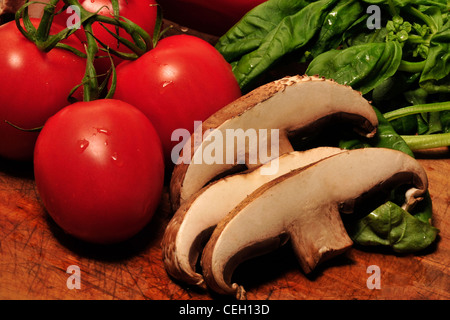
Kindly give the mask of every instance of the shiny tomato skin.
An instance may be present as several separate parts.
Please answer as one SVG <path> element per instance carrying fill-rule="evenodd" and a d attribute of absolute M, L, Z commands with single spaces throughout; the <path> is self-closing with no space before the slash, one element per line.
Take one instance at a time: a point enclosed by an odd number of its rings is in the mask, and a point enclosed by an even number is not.
<path fill-rule="evenodd" d="M 155 0 L 119 0 L 119 14 L 137 24 L 151 36 L 153 36 L 156 21 L 157 9 Z M 111 48 L 123 52 L 131 53 L 132 51 L 119 42 L 104 29 L 100 23 L 97 22 L 92 25 L 93 32 L 96 38 Z M 96 12 L 100 9 L 99 14 L 104 16 L 113 17 L 113 10 L 111 0 L 80 0 L 79 3 L 84 9 L 90 12 Z M 95 65 L 99 74 L 106 73 L 110 67 L 110 62 L 109 58 L 100 58 L 96 60 Z M 71 11 L 69 12 L 63 12 L 55 17 L 56 22 L 66 25 L 68 21 L 74 23 L 71 17 L 75 14 Z M 81 28 L 75 33 L 80 40 L 84 42 L 86 41 L 85 31 Z M 131 36 L 122 29 L 119 29 L 119 35 L 131 41 Z M 115 65 L 120 64 L 123 60 L 116 56 L 112 55 Z M 115 26 L 108 24 L 104 24 L 111 32 L 116 33 Z M 60 2 L 57 6 L 57 9 L 61 9 L 64 3 Z M 100 51 L 99 56 L 106 56 L 106 52 Z M 103 46 L 99 45 L 100 49 Z"/>
<path fill-rule="evenodd" d="M 47 53 L 41 51 L 21 34 L 17 28 L 14 21 L 0 26 L 0 77 L 1 81 L 0 90 L 0 157 L 24 161 L 32 160 L 34 146 L 38 133 L 19 130 L 4 122 L 7 121 L 21 128 L 28 129 L 41 127 L 49 117 L 68 104 L 68 96 L 73 87 L 81 83 L 84 75 L 85 60 L 65 50 L 56 48 Z M 75 37 L 71 37 L 64 42 L 82 50 L 81 42 Z M 52 32 L 63 28 L 54 24 Z M 33 24 L 37 27 L 39 19 L 32 19 Z M 83 97 L 80 93 L 77 98 Z"/>
<path fill-rule="evenodd" d="M 207 33 L 219 36 L 223 35 L 227 31 L 245 15 L 249 11 L 266 0 L 180 0 L 157 0 L 163 10 L 164 17 L 185 26 Z"/>
<path fill-rule="evenodd" d="M 170 167 L 171 151 L 180 141 L 171 141 L 172 133 L 177 129 L 186 129 L 192 134 L 194 130 L 194 121 L 204 121 L 215 112 L 241 96 L 240 88 L 230 66 L 212 45 L 202 39 L 188 35 L 176 35 L 162 39 L 154 49 L 132 62 L 126 61 L 117 67 L 117 86 L 114 97 L 132 104 L 144 112 L 157 129 L 162 142 L 167 165 Z"/>
<path fill-rule="evenodd" d="M 49 214 L 64 231 L 75 237 L 88 242 L 103 244 L 116 243 L 130 238 L 142 229 L 151 219 L 160 201 L 164 179 L 164 163 L 161 144 L 155 129 L 145 115 L 133 106 L 119 100 L 98 100 L 90 102 L 79 102 L 66 107 L 48 120 L 41 133 L 36 144 L 34 166 L 36 184 L 43 203 Z"/>

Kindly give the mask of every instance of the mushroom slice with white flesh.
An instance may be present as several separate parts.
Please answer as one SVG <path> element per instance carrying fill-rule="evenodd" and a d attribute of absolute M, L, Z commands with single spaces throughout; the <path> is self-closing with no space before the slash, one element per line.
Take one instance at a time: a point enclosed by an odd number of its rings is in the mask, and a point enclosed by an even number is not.
<path fill-rule="evenodd" d="M 231 281 L 234 270 L 243 261 L 275 249 L 290 240 L 300 265 L 305 273 L 310 273 L 318 264 L 343 252 L 352 246 L 352 242 L 347 233 L 342 222 L 339 209 L 344 207 L 346 213 L 351 213 L 353 207 L 358 207 L 361 202 L 372 199 L 383 191 L 389 193 L 395 186 L 404 185 L 410 187 L 406 194 L 405 209 L 410 209 L 416 201 L 421 200 L 428 187 L 426 172 L 415 159 L 399 151 L 379 148 L 369 148 L 347 151 L 325 159 L 306 167 L 295 170 L 265 184 L 245 199 L 218 224 L 204 249 L 201 260 L 202 271 L 207 287 L 221 294 L 234 294 L 238 298 L 245 298 L 245 291 L 241 286 Z"/>
<path fill-rule="evenodd" d="M 206 242 L 217 224 L 245 198 L 262 185 L 293 170 L 303 167 L 328 157 L 344 152 L 343 149 L 331 147 L 320 147 L 304 151 L 293 151 L 271 161 L 277 161 L 277 169 L 272 175 L 262 175 L 261 171 L 273 165 L 269 162 L 251 171 L 225 177 L 206 186 L 196 193 L 187 201 L 183 203 L 169 222 L 162 240 L 163 261 L 167 272 L 176 279 L 189 284 L 202 286 L 204 283 L 202 275 L 195 271 L 196 264 Z"/>
<path fill-rule="evenodd" d="M 171 204 L 174 211 L 191 196 L 211 181 L 243 165 L 249 168 L 255 168 L 282 154 L 294 151 L 289 137 L 304 137 L 312 132 L 318 126 L 323 126 L 330 121 L 341 123 L 350 122 L 355 131 L 369 138 L 375 134 L 378 123 L 377 116 L 369 102 L 358 92 L 349 87 L 324 78 L 313 76 L 294 76 L 280 79 L 262 86 L 245 95 L 226 106 L 207 119 L 200 128 L 196 128 L 190 139 L 186 142 L 180 154 L 173 172 L 170 187 Z M 206 151 L 211 151 L 217 158 L 204 161 Z"/>

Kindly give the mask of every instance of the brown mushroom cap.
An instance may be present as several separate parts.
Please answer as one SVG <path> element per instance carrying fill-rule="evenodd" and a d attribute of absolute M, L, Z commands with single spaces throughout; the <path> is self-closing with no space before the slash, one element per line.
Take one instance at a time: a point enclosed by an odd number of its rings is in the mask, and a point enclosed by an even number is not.
<path fill-rule="evenodd" d="M 236 294 L 240 299 L 245 292 L 241 286 L 231 283 L 231 277 L 237 265 L 244 260 L 276 248 L 286 242 L 289 237 L 301 266 L 305 273 L 311 272 L 321 262 L 345 251 L 352 245 L 341 220 L 339 208 L 346 208 L 346 213 L 360 197 L 369 195 L 375 190 L 380 191 L 384 189 L 391 190 L 394 186 L 406 184 L 412 186 L 407 193 L 406 203 L 410 205 L 421 199 L 428 186 L 426 172 L 415 159 L 399 151 L 379 148 L 368 148 L 344 152 L 317 162 L 307 167 L 295 170 L 265 184 L 245 199 L 218 224 L 204 249 L 201 261 L 204 278 L 208 287 L 221 294 Z"/>
<path fill-rule="evenodd" d="M 274 179 L 291 171 L 345 151 L 341 149 L 330 147 L 320 147 L 302 152 L 296 151 L 285 154 L 273 160 L 278 168 L 272 175 L 262 175 L 261 171 L 266 167 L 271 167 L 272 163 L 267 163 L 249 172 L 229 176 L 214 182 L 203 188 L 181 205 L 167 226 L 162 242 L 163 259 L 166 270 L 171 276 L 188 284 L 203 285 L 203 276 L 195 271 L 196 264 L 206 242 L 217 224 L 245 198 L 262 185 Z"/>
<path fill-rule="evenodd" d="M 1 1 L 0 2 L 0 16 L 4 14 L 15 14 L 26 2 L 26 0 L 3 0 Z M 35 18 L 40 18 L 44 9 L 45 5 L 44 3 L 48 3 L 51 1 L 49 0 L 40 0 L 41 3 L 36 4 L 32 4 L 28 6 L 29 14 L 30 17 Z"/>
<path fill-rule="evenodd" d="M 226 137 L 227 130 L 240 130 L 245 133 L 249 128 L 259 133 L 259 129 L 269 131 L 266 143 L 270 146 L 267 155 L 271 156 L 265 161 L 261 161 L 261 153 L 258 149 L 258 163 L 251 163 L 250 156 L 255 150 L 250 149 L 248 141 L 245 147 L 245 166 L 250 167 L 256 167 L 282 154 L 293 151 L 289 138 L 308 128 L 326 123 L 325 119 L 336 117 L 341 121 L 347 121 L 352 123 L 358 132 L 367 137 L 372 137 L 375 133 L 378 123 L 377 117 L 371 105 L 360 93 L 347 86 L 341 85 L 333 81 L 318 77 L 296 76 L 281 79 L 260 87 L 238 99 L 214 114 L 202 124 L 202 135 L 209 133 L 208 137 L 220 132 L 222 137 Z M 176 165 L 174 169 L 170 186 L 171 203 L 175 211 L 196 192 L 219 175 L 238 167 L 238 152 L 242 151 L 235 147 L 233 156 L 234 162 L 227 161 L 211 164 L 202 163 L 198 164 L 193 161 Z M 195 132 L 186 144 L 190 147 L 188 159 L 196 159 L 215 139 L 204 139 L 199 146 L 195 145 Z M 223 142 L 223 150 L 224 158 L 229 155 L 226 148 L 233 145 L 233 141 L 228 140 Z M 270 139 L 273 130 L 279 130 L 278 145 Z M 184 150 L 179 156 L 185 159 Z M 259 140 L 265 139 L 258 135 Z"/>

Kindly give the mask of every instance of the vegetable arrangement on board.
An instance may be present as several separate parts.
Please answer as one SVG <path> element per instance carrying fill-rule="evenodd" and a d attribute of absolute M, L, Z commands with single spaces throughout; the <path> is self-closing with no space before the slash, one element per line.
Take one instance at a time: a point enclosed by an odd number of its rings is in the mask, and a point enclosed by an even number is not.
<path fill-rule="evenodd" d="M 15 20 L 0 26 L 0 37 L 10 40 L 0 45 L 0 67 L 0 76 L 8 80 L 0 89 L 0 157 L 15 161 L 34 160 L 34 173 L 41 200 L 51 217 L 66 233 L 91 243 L 112 244 L 131 238 L 151 220 L 161 200 L 165 179 L 170 174 L 170 200 L 174 215 L 162 238 L 163 262 L 169 275 L 186 283 L 207 287 L 219 293 L 245 298 L 243 286 L 230 282 L 233 271 L 241 261 L 274 249 L 290 241 L 305 274 L 322 262 L 343 252 L 355 244 L 363 246 L 387 246 L 398 252 L 418 252 L 436 240 L 439 230 L 432 226 L 432 206 L 426 173 L 414 157 L 413 150 L 450 145 L 450 77 L 448 8 L 445 1 L 357 0 L 287 0 L 247 1 L 237 14 L 248 13 L 219 39 L 216 47 L 197 37 L 186 35 L 164 36 L 161 7 L 153 0 L 49 0 L 47 4 L 28 0 L 16 13 Z M 227 130 L 244 133 L 254 129 L 259 143 L 257 149 L 244 139 L 244 146 L 237 146 L 225 140 L 218 144 L 218 137 L 227 137 Z M 175 130 L 187 130 L 190 135 L 174 164 Z M 307 74 L 273 78 L 282 65 L 299 65 Z M 29 7 L 43 6 L 42 18 L 30 17 Z M 195 162 L 206 151 L 218 162 Z M 221 12 L 226 15 L 239 1 L 228 1 Z M 261 153 L 264 143 L 270 146 L 263 158 Z M 365 9 L 375 4 L 375 16 Z M 33 84 L 22 90 L 24 79 Z M 203 1 L 182 1 L 199 5 Z M 203 275 L 195 268 L 200 262 Z M 203 122 L 199 128 L 194 127 L 196 121 Z"/>
<path fill-rule="evenodd" d="M 409 154 L 389 147 L 363 148 L 351 150 L 328 146 L 312 148 L 304 151 L 294 149 L 294 141 L 305 139 L 332 123 L 342 129 L 334 134 L 339 136 L 350 129 L 369 140 L 377 140 L 378 115 L 368 101 L 352 88 L 321 77 L 295 76 L 283 78 L 259 87 L 221 109 L 203 123 L 201 133 L 207 135 L 199 145 L 195 145 L 195 132 L 183 151 L 183 156 L 191 160 L 177 165 L 174 170 L 170 187 L 172 206 L 176 212 L 166 229 L 162 242 L 164 263 L 167 271 L 174 278 L 189 284 L 211 289 L 219 293 L 234 295 L 239 299 L 246 299 L 246 293 L 242 285 L 231 282 L 233 272 L 242 261 L 271 251 L 290 241 L 304 272 L 309 274 L 320 263 L 344 252 L 354 244 L 388 246 L 398 252 L 415 252 L 425 248 L 435 241 L 438 231 L 431 223 L 431 202 L 427 201 L 428 177 L 419 163 Z M 254 155 L 263 153 L 261 145 L 249 142 L 243 146 L 232 149 L 235 162 L 218 161 L 213 163 L 196 162 L 203 152 L 212 148 L 221 159 L 227 153 L 213 144 L 217 137 L 226 137 L 223 145 L 230 146 L 228 132 L 234 129 L 247 131 L 256 128 L 258 140 L 269 145 L 269 159 L 258 165 Z M 274 139 L 266 130 L 279 132 L 278 139 Z M 241 165 L 244 172 L 229 174 Z M 196 267 L 200 260 L 202 273 Z M 220 202 L 224 196 L 228 201 Z"/>

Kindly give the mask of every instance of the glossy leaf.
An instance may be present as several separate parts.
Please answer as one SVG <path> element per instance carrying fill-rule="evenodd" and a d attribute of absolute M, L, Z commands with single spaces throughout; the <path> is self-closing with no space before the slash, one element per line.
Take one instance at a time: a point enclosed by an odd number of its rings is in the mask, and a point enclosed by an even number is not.
<path fill-rule="evenodd" d="M 306 71 L 307 75 L 318 75 L 333 79 L 339 83 L 351 86 L 356 90 L 360 91 L 364 94 L 370 91 L 395 74 L 401 61 L 402 55 L 402 51 L 400 45 L 396 42 L 387 42 L 385 43 L 371 43 L 355 46 L 342 50 L 331 50 L 320 55 L 313 60 Z"/>
<path fill-rule="evenodd" d="M 375 108 L 374 109 L 377 115 L 379 124 L 378 126 L 376 135 L 372 139 L 360 138 L 361 137 L 355 138 L 355 137 L 345 140 L 340 141 L 339 147 L 346 149 L 352 149 L 366 147 L 371 147 L 388 148 L 401 151 L 411 156 L 415 156 L 406 143 L 398 133 L 394 129 L 390 122 L 386 120 L 379 110 Z"/>
<path fill-rule="evenodd" d="M 359 1 L 351 0 L 339 1 L 334 8 L 329 11 L 324 20 L 316 41 L 310 50 L 312 56 L 314 57 L 321 53 L 331 49 L 336 49 L 342 41 L 342 35 L 353 23 L 356 20 L 360 17 L 363 12 L 363 8 Z"/>
<path fill-rule="evenodd" d="M 279 23 L 275 29 L 268 33 L 257 49 L 243 56 L 234 66 L 233 71 L 241 87 L 244 88 L 281 58 L 290 53 L 305 46 L 316 34 L 322 25 L 323 19 L 328 10 L 337 0 L 322 0 L 314 2 L 292 15 L 287 16 Z"/>
<path fill-rule="evenodd" d="M 431 40 L 431 45 L 424 69 L 420 79 L 420 85 L 430 93 L 437 93 L 441 92 L 450 93 L 450 19 L 443 28 L 439 32 L 435 34 Z"/>
<path fill-rule="evenodd" d="M 428 223 L 418 219 L 392 202 L 387 202 L 373 211 L 354 225 L 348 228 L 350 236 L 356 243 L 367 246 L 386 246 L 391 247 L 394 251 L 403 253 L 416 252 L 424 249 L 434 242 L 439 230 Z"/>
<path fill-rule="evenodd" d="M 248 12 L 243 19 L 242 19 L 225 34 L 221 37 L 216 45 L 216 49 L 220 51 L 227 61 L 231 62 L 237 60 L 246 54 L 258 48 L 264 40 L 268 33 L 275 29 L 282 20 L 287 16 L 293 15 L 313 1 L 283 0 L 271 0 L 265 2 Z"/>

